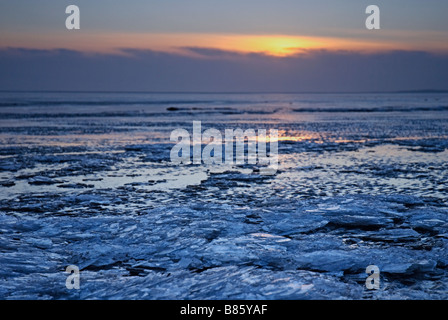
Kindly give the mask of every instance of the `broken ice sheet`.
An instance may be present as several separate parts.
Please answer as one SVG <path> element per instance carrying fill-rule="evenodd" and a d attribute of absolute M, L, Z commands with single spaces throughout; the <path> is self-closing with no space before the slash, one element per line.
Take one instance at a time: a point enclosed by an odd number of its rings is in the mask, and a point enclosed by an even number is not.
<path fill-rule="evenodd" d="M 121 105 L 102 103 L 103 96 L 63 93 L 55 98 L 49 93 L 39 98 L 19 95 L 9 98 L 19 103 L 35 103 L 34 107 L 1 107 L 0 163 L 0 298 L 9 299 L 359 299 L 366 298 L 394 299 L 446 299 L 448 254 L 447 157 L 448 118 L 446 111 L 420 112 L 422 106 L 436 109 L 448 103 L 448 95 L 438 95 L 438 101 L 417 95 L 206 95 L 186 95 L 110 94 L 121 101 Z M 170 133 L 175 127 L 190 130 L 193 120 L 222 131 L 228 128 L 279 128 L 279 168 L 274 176 L 260 176 L 258 167 L 253 165 L 212 167 L 194 165 L 176 166 L 170 162 Z M 372 263 L 380 268 L 383 288 L 372 293 L 365 288 L 365 268 Z M 65 289 L 65 267 L 77 264 L 81 271 L 81 289 L 76 292 Z M 407 110 L 394 117 L 382 111 L 391 104 Z M 347 105 L 364 107 L 375 112 L 341 112 Z M 101 107 L 68 103 L 79 100 L 82 95 L 88 103 L 93 98 Z M 299 112 L 304 108 L 329 108 L 326 112 Z M 63 108 L 51 104 L 54 99 L 68 102 Z M 165 103 L 174 100 L 174 107 Z"/>

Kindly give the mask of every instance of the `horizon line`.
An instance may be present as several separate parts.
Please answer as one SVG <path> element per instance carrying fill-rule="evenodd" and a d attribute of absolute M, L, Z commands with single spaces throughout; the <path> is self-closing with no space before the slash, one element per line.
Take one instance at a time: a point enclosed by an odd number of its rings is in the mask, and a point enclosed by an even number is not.
<path fill-rule="evenodd" d="M 143 91 L 139 90 L 135 91 L 125 90 L 121 91 L 111 90 L 0 90 L 0 92 L 4 93 L 8 92 L 13 93 L 113 93 L 136 94 L 142 93 L 153 94 L 388 94 L 399 93 L 403 94 L 422 93 L 448 93 L 448 89 L 427 89 L 405 90 L 377 91 Z"/>

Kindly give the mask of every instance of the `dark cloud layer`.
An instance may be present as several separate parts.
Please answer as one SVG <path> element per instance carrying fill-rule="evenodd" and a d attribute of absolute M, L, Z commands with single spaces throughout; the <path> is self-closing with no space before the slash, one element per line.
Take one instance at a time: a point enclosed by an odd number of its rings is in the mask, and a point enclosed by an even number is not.
<path fill-rule="evenodd" d="M 144 50 L 126 49 L 122 51 L 126 55 L 108 54 L 89 54 L 68 50 L 38 50 L 18 48 L 0 49 L 0 90 L 53 90 L 130 91 L 184 91 L 207 92 L 246 92 L 251 91 L 292 92 L 327 91 L 333 92 L 418 90 L 425 89 L 448 90 L 448 55 L 438 55 L 424 52 L 404 51 L 365 54 L 354 52 L 311 51 L 297 56 L 282 58 L 259 54 L 243 54 L 204 48 L 183 48 L 192 56 Z"/>

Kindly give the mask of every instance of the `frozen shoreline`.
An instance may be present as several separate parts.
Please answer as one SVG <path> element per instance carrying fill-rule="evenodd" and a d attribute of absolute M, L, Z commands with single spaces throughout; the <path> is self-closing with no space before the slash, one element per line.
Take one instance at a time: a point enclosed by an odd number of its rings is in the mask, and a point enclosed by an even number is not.
<path fill-rule="evenodd" d="M 30 97 L 16 99 L 29 101 L 24 107 L 3 106 L 0 136 L 0 299 L 409 299 L 447 299 L 448 255 L 447 155 L 448 112 L 441 107 L 448 101 L 448 94 L 433 96 L 386 95 L 365 100 L 362 95 L 353 97 L 283 96 L 219 96 L 199 99 L 195 96 L 179 97 L 189 103 L 177 103 L 169 110 L 170 105 L 156 102 L 141 107 L 142 95 L 110 106 L 106 103 L 95 106 L 69 105 L 67 96 L 52 97 L 65 103 L 41 105 Z M 176 167 L 169 162 L 169 132 L 178 127 L 190 128 L 192 118 L 220 128 L 261 126 L 278 128 L 282 138 L 279 142 L 279 171 L 272 177 L 262 177 L 248 165 L 218 170 L 197 166 Z M 392 104 L 413 106 L 412 112 L 299 112 L 292 109 L 313 107 L 328 108 L 359 104 L 366 110 Z M 372 291 L 365 288 L 365 267 L 376 264 L 381 270 L 381 289 Z M 81 290 L 65 289 L 65 267 L 73 264 L 81 268 Z"/>

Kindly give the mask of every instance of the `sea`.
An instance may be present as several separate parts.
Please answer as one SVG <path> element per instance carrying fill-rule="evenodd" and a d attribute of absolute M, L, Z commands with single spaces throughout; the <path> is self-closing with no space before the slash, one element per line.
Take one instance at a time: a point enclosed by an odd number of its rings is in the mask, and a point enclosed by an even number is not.
<path fill-rule="evenodd" d="M 153 300 L 214 299 L 225 300 L 418 299 L 448 299 L 448 93 L 425 92 L 377 93 L 193 93 L 96 92 L 0 92 L 0 299 L 146 299 Z M 227 164 L 173 163 L 170 152 L 178 141 L 170 138 L 177 128 L 192 133 L 193 123 L 199 121 L 203 130 L 214 129 L 223 134 L 228 129 L 278 130 L 278 165 L 273 175 L 260 174 L 260 163 Z M 372 280 L 368 266 L 377 266 L 377 277 Z"/>

